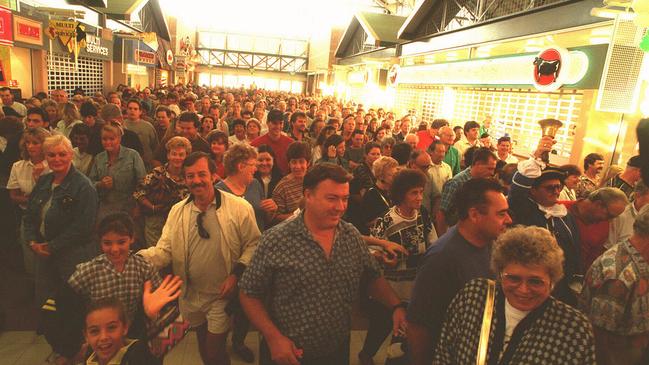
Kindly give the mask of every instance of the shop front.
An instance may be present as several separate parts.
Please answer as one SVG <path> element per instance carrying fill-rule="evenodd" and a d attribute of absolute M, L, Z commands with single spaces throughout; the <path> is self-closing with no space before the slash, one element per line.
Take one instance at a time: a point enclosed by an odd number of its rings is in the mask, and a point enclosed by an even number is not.
<path fill-rule="evenodd" d="M 514 142 L 514 153 L 526 157 L 542 134 L 538 120 L 551 118 L 564 122 L 556 137 L 558 141 L 550 161 L 557 164 L 573 163 L 581 166 L 585 155 L 592 152 L 602 153 L 610 164 L 624 165 L 630 156 L 637 154 L 634 129 L 643 114 L 642 107 L 649 108 L 648 72 L 642 72 L 642 54 L 638 55 L 637 44 L 624 44 L 627 60 L 614 55 L 619 49 L 620 20 L 597 19 L 598 21 L 574 27 L 462 46 L 462 42 L 469 43 L 453 34 L 442 35 L 436 42 L 432 39 L 425 45 L 415 42 L 403 46 L 396 82 L 395 113 L 402 115 L 414 110 L 416 116 L 428 122 L 436 118 L 445 118 L 453 125 L 462 125 L 469 120 L 481 122 L 490 118 L 492 135 L 496 138 L 508 134 Z M 612 97 L 614 88 L 618 88 L 619 98 Z M 455 41 L 455 47 L 444 48 L 444 43 L 452 45 Z M 475 28 L 466 31 L 478 33 Z M 616 104 L 624 105 L 616 109 Z"/>
<path fill-rule="evenodd" d="M 45 56 L 49 48 L 49 44 L 46 40 L 44 31 L 47 23 L 47 17 L 42 14 L 31 11 L 27 14 L 27 7 L 22 7 L 22 12 L 13 14 L 12 23 L 6 23 L 12 25 L 11 29 L 13 34 L 13 44 L 10 50 L 10 56 L 11 60 L 9 74 L 11 75 L 9 84 L 13 88 L 19 90 L 22 98 L 29 98 L 37 92 L 46 90 L 46 68 L 44 62 Z"/>
<path fill-rule="evenodd" d="M 51 20 L 49 27 L 55 29 L 56 35 L 51 41 L 51 50 L 48 54 L 47 59 L 48 90 L 64 89 L 70 92 L 76 89 L 80 89 L 87 95 L 97 92 L 104 92 L 106 85 L 111 84 L 106 82 L 108 70 L 113 57 L 113 41 L 107 37 L 101 36 L 105 33 L 92 26 L 72 21 Z M 76 37 L 80 33 L 85 33 L 84 37 Z"/>
<path fill-rule="evenodd" d="M 333 81 L 322 90 L 324 94 L 334 95 L 340 100 L 362 104 L 366 107 L 378 107 L 391 108 L 394 100 L 394 89 L 388 81 L 389 68 L 397 61 L 397 32 L 407 18 L 393 15 L 359 12 L 353 17 L 343 35 L 337 47 L 335 55 L 338 59 L 333 68 Z"/>
<path fill-rule="evenodd" d="M 126 84 L 139 90 L 148 87 L 154 86 L 155 82 L 155 69 L 157 61 L 157 57 L 154 50 L 141 41 L 135 40 L 124 39 L 122 51 L 122 70 L 126 77 Z"/>

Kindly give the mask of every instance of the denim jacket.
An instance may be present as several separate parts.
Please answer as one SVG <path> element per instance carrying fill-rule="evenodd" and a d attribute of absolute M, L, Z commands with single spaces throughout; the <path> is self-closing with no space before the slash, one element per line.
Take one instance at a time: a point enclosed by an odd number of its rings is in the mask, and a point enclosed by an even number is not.
<path fill-rule="evenodd" d="M 85 246 L 91 242 L 91 236 L 94 227 L 98 204 L 97 192 L 88 178 L 71 165 L 69 172 L 60 185 L 52 191 L 51 187 L 54 177 L 53 172 L 43 176 L 38 180 L 31 194 L 24 222 L 25 237 L 26 241 L 47 242 L 52 253 Z M 41 210 L 53 193 L 51 205 L 45 215 L 45 237 L 40 234 L 41 216 Z"/>
<path fill-rule="evenodd" d="M 146 174 L 144 163 L 140 156 L 135 150 L 122 146 L 114 165 L 109 167 L 108 160 L 108 156 L 106 151 L 101 152 L 95 157 L 95 161 L 90 171 L 88 176 L 95 185 L 105 176 L 111 176 L 113 179 L 113 189 L 109 190 L 99 189 L 99 195 L 102 203 L 122 204 L 126 205 L 134 201 L 132 195 L 135 190 L 138 183 L 143 179 Z"/>

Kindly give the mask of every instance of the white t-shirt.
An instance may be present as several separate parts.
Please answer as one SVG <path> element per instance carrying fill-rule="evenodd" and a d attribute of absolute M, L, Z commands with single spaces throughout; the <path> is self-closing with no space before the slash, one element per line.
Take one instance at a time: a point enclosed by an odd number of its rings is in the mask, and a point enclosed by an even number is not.
<path fill-rule="evenodd" d="M 7 189 L 20 189 L 21 192 L 27 195 L 31 194 L 32 190 L 38 180 L 34 178 L 33 173 L 35 165 L 30 160 L 19 160 L 14 163 L 11 170 L 9 179 L 7 183 Z M 38 177 L 50 172 L 46 159 L 42 161 L 43 169 Z M 24 209 L 28 208 L 25 206 L 20 206 Z"/>
<path fill-rule="evenodd" d="M 503 349 L 501 355 L 505 352 L 509 343 L 513 333 L 516 327 L 531 311 L 522 311 L 515 308 L 506 299 L 505 308 L 505 315 L 506 323 L 505 334 L 503 342 Z"/>

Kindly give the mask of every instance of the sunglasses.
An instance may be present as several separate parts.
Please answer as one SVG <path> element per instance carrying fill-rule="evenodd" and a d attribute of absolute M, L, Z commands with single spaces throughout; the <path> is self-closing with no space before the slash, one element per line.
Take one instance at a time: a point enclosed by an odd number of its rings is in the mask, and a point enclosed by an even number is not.
<path fill-rule="evenodd" d="M 203 224 L 203 219 L 205 215 L 205 212 L 202 212 L 198 214 L 197 219 L 197 223 L 198 233 L 201 238 L 205 239 L 209 239 L 210 237 L 209 233 L 205 228 Z"/>
<path fill-rule="evenodd" d="M 542 188 L 548 192 L 553 192 L 560 191 L 563 189 L 563 185 L 561 184 L 556 184 L 552 185 L 547 185 L 540 187 Z"/>
<path fill-rule="evenodd" d="M 534 289 L 543 289 L 547 286 L 546 281 L 540 278 L 536 277 L 524 278 L 518 275 L 514 275 L 506 273 L 502 273 L 501 276 L 503 284 L 510 286 L 514 286 L 516 287 L 520 286 L 524 281 L 529 288 Z"/>

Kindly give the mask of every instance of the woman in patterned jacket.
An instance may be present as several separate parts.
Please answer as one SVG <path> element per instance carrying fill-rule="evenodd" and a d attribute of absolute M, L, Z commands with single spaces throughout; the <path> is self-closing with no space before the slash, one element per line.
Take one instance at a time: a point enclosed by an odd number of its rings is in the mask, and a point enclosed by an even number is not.
<path fill-rule="evenodd" d="M 557 364 L 596 365 L 593 330 L 586 317 L 575 309 L 549 296 L 553 287 L 563 275 L 563 254 L 555 239 L 546 229 L 538 227 L 515 227 L 500 236 L 492 248 L 491 265 L 498 279 L 493 310 L 493 314 L 488 340 L 485 364 Z M 451 302 L 436 350 L 433 364 L 475 364 L 476 362 L 488 286 L 488 279 L 474 279 Z"/>

